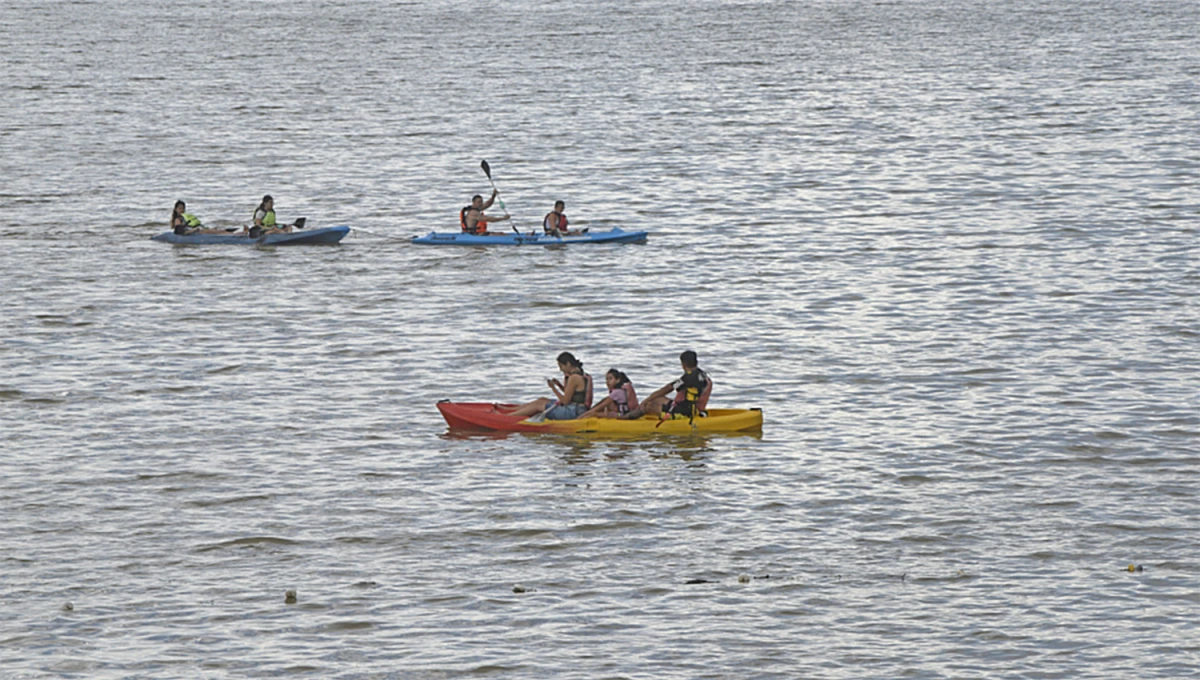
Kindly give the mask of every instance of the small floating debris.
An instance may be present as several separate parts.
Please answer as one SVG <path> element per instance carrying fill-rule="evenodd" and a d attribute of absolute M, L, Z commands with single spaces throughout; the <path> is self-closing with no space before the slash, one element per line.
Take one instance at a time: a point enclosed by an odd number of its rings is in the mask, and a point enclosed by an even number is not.
<path fill-rule="evenodd" d="M 72 602 L 69 601 L 62 605 L 62 611 L 74 611 L 74 606 Z"/>
<path fill-rule="evenodd" d="M 298 601 L 297 598 L 297 594 L 296 590 L 287 590 L 285 593 L 285 604 L 294 604 Z"/>
<path fill-rule="evenodd" d="M 535 588 L 531 588 L 520 585 L 514 585 L 511 592 L 518 594 L 533 592 L 537 592 Z"/>
<path fill-rule="evenodd" d="M 714 583 L 718 583 L 716 581 L 700 578 L 696 579 L 692 579 L 685 582 L 686 585 L 703 584 Z"/>

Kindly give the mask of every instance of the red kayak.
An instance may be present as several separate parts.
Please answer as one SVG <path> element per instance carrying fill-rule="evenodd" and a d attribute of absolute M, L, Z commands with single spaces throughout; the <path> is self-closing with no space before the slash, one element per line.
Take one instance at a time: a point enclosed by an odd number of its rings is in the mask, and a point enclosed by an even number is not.
<path fill-rule="evenodd" d="M 518 408 L 518 404 L 469 403 L 459 403 L 443 401 L 436 405 L 450 427 L 457 429 L 486 429 L 508 431 L 516 431 L 520 429 L 518 425 L 526 417 L 509 415 L 503 411 Z"/>

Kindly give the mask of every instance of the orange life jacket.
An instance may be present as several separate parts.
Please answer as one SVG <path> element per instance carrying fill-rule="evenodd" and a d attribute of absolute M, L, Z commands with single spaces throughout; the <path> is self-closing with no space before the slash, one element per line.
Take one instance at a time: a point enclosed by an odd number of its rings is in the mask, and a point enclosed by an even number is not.
<path fill-rule="evenodd" d="M 487 223 L 483 218 L 483 212 L 479 210 L 480 217 L 477 221 L 474 229 L 468 228 L 466 217 L 467 211 L 475 209 L 473 205 L 468 205 L 460 210 L 460 224 L 461 230 L 465 233 L 480 235 L 487 232 Z"/>

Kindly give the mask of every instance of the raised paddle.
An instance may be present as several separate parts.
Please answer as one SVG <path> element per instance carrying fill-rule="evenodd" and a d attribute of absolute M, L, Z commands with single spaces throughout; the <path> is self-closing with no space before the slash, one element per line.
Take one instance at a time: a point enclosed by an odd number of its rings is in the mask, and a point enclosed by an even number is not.
<path fill-rule="evenodd" d="M 488 162 L 485 159 L 481 161 L 481 167 L 487 177 L 497 195 L 497 199 L 506 216 L 509 217 L 511 226 L 514 232 L 521 234 L 514 222 L 511 222 L 511 217 L 504 203 L 503 199 L 499 197 L 499 192 L 492 177 Z"/>

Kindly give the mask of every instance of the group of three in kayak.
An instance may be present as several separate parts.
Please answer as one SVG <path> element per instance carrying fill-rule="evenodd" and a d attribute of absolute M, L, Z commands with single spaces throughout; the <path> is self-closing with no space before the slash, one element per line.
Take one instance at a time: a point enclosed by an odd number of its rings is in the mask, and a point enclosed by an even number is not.
<path fill-rule="evenodd" d="M 565 420 L 599 417 L 634 419 L 649 415 L 665 418 L 692 418 L 703 415 L 712 387 L 712 381 L 698 365 L 698 357 L 694 351 L 688 350 L 679 355 L 683 375 L 657 390 L 639 404 L 631 381 L 625 373 L 613 368 L 606 373 L 605 382 L 610 393 L 596 405 L 592 405 L 592 377 L 584 371 L 582 362 L 569 352 L 563 352 L 557 356 L 558 366 L 564 377 L 562 381 L 556 378 L 548 379 L 547 383 L 556 398 L 539 398 L 509 410 L 510 414 L 540 419 Z M 673 398 L 666 396 L 672 391 L 676 392 Z"/>
<path fill-rule="evenodd" d="M 266 194 L 254 212 L 251 225 L 242 227 L 242 232 L 254 238 L 265 234 L 290 233 L 295 228 L 302 228 L 304 223 L 303 218 L 296 220 L 293 224 L 281 225 L 277 223 L 272 196 Z M 176 235 L 205 234 L 226 234 L 236 230 L 236 228 L 224 229 L 205 228 L 194 214 L 187 212 L 185 201 L 177 200 L 173 209 L 169 226 Z"/>
<path fill-rule="evenodd" d="M 475 195 L 472 199 L 471 203 L 460 210 L 460 226 L 463 233 L 475 235 L 496 235 L 496 232 L 488 232 L 488 223 L 510 220 L 511 216 L 506 213 L 501 216 L 488 215 L 483 212 L 492 206 L 499 193 L 494 189 L 490 198 L 485 201 L 481 195 Z M 559 200 L 555 202 L 553 210 L 544 217 L 543 224 L 544 233 L 554 236 L 574 236 L 586 233 L 587 229 L 576 231 L 569 230 L 564 201 Z"/>

